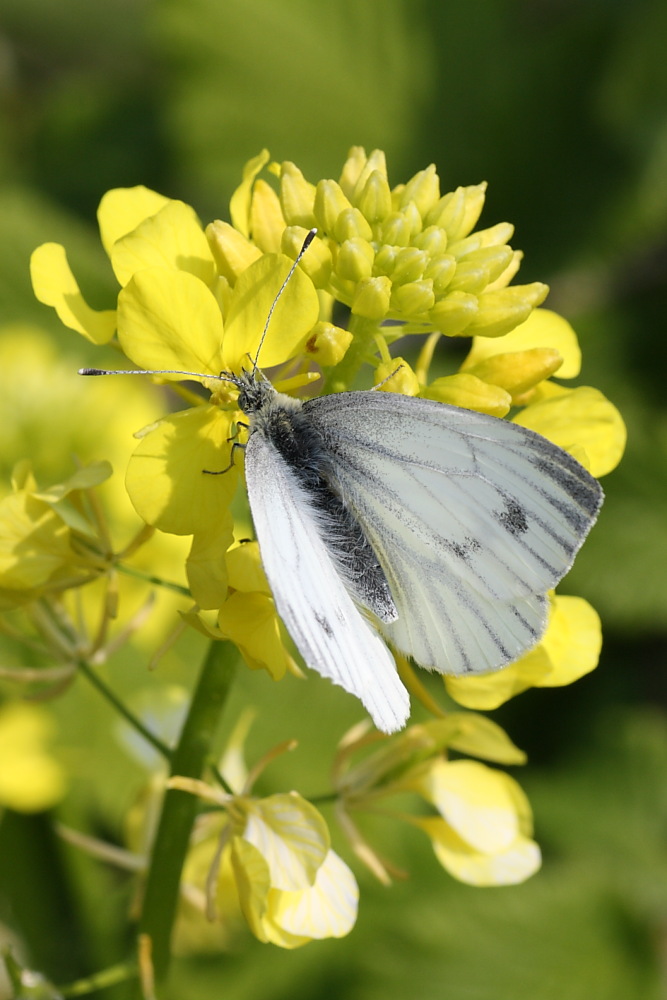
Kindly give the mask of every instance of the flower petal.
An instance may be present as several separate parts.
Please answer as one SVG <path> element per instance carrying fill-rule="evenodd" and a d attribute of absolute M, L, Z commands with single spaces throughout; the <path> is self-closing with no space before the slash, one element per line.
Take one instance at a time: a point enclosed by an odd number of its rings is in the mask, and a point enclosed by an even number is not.
<path fill-rule="evenodd" d="M 475 850 L 485 853 L 496 853 L 506 850 L 514 841 L 519 833 L 518 819 L 513 799 L 502 776 L 497 772 L 475 761 L 458 761 L 450 762 L 438 760 L 422 776 L 420 782 L 420 793 L 437 808 L 443 818 L 462 839 Z"/>
<path fill-rule="evenodd" d="M 95 344 L 106 344 L 113 336 L 116 326 L 116 314 L 114 310 L 95 311 L 85 301 L 68 263 L 64 247 L 55 243 L 46 243 L 37 248 L 31 256 L 30 267 L 33 288 L 35 295 L 39 301 L 54 308 L 59 318 L 64 325 L 82 334 Z"/>
<path fill-rule="evenodd" d="M 136 272 L 150 267 L 160 267 L 191 273 L 207 285 L 212 285 L 216 276 L 215 265 L 208 241 L 197 216 L 192 208 L 180 201 L 170 201 L 158 212 L 145 220 L 115 243 L 111 251 L 111 263 L 120 285 L 124 287 Z"/>
<path fill-rule="evenodd" d="M 115 242 L 133 230 L 146 219 L 154 215 L 169 202 L 169 198 L 141 185 L 130 188 L 116 188 L 105 193 L 100 202 L 97 213 L 102 243 L 109 256 Z"/>
<path fill-rule="evenodd" d="M 600 619 L 594 608 L 584 598 L 556 595 L 553 603 L 548 629 L 540 644 L 549 659 L 551 666 L 550 671 L 535 682 L 535 686 L 546 687 L 564 686 L 571 683 L 593 670 L 597 665 L 602 645 L 602 635 Z"/>
<path fill-rule="evenodd" d="M 511 397 L 505 389 L 489 384 L 472 374 L 461 373 L 450 376 L 446 376 L 436 379 L 427 387 L 422 390 L 421 395 L 426 398 L 499 417 L 505 416 L 511 407 Z"/>
<path fill-rule="evenodd" d="M 463 371 L 469 370 L 481 362 L 500 354 L 528 351 L 537 348 L 550 348 L 556 351 L 563 360 L 558 372 L 558 378 L 573 378 L 579 374 L 581 366 L 581 353 L 576 333 L 568 322 L 562 317 L 550 310 L 538 308 L 533 311 L 527 320 L 500 338 L 475 337 L 470 351 L 462 367 Z"/>
<path fill-rule="evenodd" d="M 175 534 L 191 534 L 216 529 L 235 492 L 238 473 L 234 466 L 222 475 L 205 475 L 206 471 L 218 471 L 228 466 L 230 450 L 229 442 L 232 413 L 220 410 L 217 406 L 203 406 L 170 415 L 144 436 L 129 462 L 126 477 L 126 486 L 133 505 L 143 519 L 163 531 Z"/>
<path fill-rule="evenodd" d="M 519 836 L 503 851 L 491 854 L 475 851 L 441 820 L 428 818 L 421 820 L 418 824 L 430 838 L 437 858 L 444 868 L 459 881 L 478 887 L 520 884 L 535 873 L 541 865 L 541 853 L 538 845 L 528 838 Z"/>
<path fill-rule="evenodd" d="M 118 300 L 118 335 L 124 351 L 140 368 L 152 370 L 174 369 L 206 374 L 218 375 L 224 367 L 221 356 L 223 328 L 219 307 L 214 297 L 204 283 L 189 273 L 161 268 L 151 268 L 137 273 L 120 293 Z M 167 379 L 182 380 L 182 375 L 164 375 Z"/>
<path fill-rule="evenodd" d="M 242 912 L 253 934 L 262 942 L 267 942 L 268 938 L 263 925 L 263 919 L 266 912 L 267 900 L 270 885 L 268 865 L 259 850 L 241 837 L 233 837 L 231 844 L 231 860 Z"/>
<path fill-rule="evenodd" d="M 273 795 L 262 799 L 244 799 L 246 822 L 241 837 L 258 849 L 268 865 L 272 888 L 287 890 L 301 890 L 313 885 L 318 871 L 329 850 L 329 832 L 326 824 L 318 810 L 296 792 Z"/>
<path fill-rule="evenodd" d="M 599 477 L 613 470 L 621 459 L 626 443 L 626 428 L 620 413 L 602 393 L 592 387 L 580 387 L 573 390 L 563 389 L 540 401 L 529 405 L 514 417 L 514 422 L 538 432 L 548 439 L 581 459 L 587 460 L 587 467 L 594 476 Z"/>
<path fill-rule="evenodd" d="M 270 596 L 271 592 L 262 566 L 258 543 L 250 540 L 240 542 L 229 549 L 226 555 L 227 567 L 229 578 L 229 585 L 235 589 L 244 592 L 251 592 L 255 591 Z"/>
<path fill-rule="evenodd" d="M 250 212 L 252 200 L 252 191 L 255 178 L 269 161 L 270 155 L 268 149 L 263 149 L 259 154 L 250 160 L 244 165 L 242 182 L 234 191 L 230 200 L 230 216 L 234 227 L 247 237 L 250 235 Z"/>
<path fill-rule="evenodd" d="M 262 334 L 276 296 L 287 276 L 293 262 L 283 256 L 265 255 L 254 263 L 241 274 L 234 288 L 226 321 L 223 348 L 225 367 L 229 370 L 238 371 L 256 357 Z M 309 333 L 317 321 L 319 313 L 319 300 L 313 284 L 301 270 L 297 268 L 281 296 L 270 322 L 258 361 L 261 367 L 268 368 L 284 362 L 295 356 L 304 346 Z"/>
<path fill-rule="evenodd" d="M 355 877 L 349 868 L 336 853 L 330 850 L 317 872 L 315 884 L 301 891 L 270 891 L 268 899 L 269 905 L 268 915 L 273 923 L 290 934 L 306 940 L 320 940 L 331 937 L 340 938 L 349 933 L 356 922 L 359 892 Z"/>
<path fill-rule="evenodd" d="M 217 609 L 226 599 L 228 586 L 226 553 L 233 539 L 233 518 L 230 510 L 222 508 L 218 522 L 208 526 L 207 531 L 194 533 L 191 549 L 186 561 L 186 570 L 189 586 L 193 597 L 198 606 L 203 609 Z"/>
<path fill-rule="evenodd" d="M 465 677 L 456 677 L 452 676 L 444 678 L 447 693 L 460 704 L 468 708 L 486 710 L 493 710 L 532 686 L 540 686 L 542 679 L 548 676 L 551 668 L 550 660 L 543 646 L 540 644 L 516 662 L 500 670 L 484 675 Z"/>
<path fill-rule="evenodd" d="M 282 641 L 280 623 L 273 599 L 262 593 L 248 593 L 236 592 L 228 597 L 219 609 L 218 624 L 222 635 L 236 644 L 247 666 L 251 669 L 266 669 L 275 681 L 283 677 L 289 665 L 290 657 Z"/>
<path fill-rule="evenodd" d="M 424 725 L 428 728 L 441 726 L 444 722 L 451 731 L 447 738 L 447 746 L 458 752 L 499 763 L 514 765 L 526 763 L 526 754 L 518 748 L 500 726 L 487 717 L 471 712 L 449 714 L 442 720 L 434 720 Z"/>

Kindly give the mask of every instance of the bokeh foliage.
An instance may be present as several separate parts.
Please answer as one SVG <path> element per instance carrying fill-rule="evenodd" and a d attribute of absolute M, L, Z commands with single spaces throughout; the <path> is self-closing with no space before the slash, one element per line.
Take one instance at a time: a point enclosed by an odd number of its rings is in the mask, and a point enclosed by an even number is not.
<path fill-rule="evenodd" d="M 195 205 L 203 220 L 224 216 L 243 163 L 265 145 L 276 159 L 293 159 L 309 177 L 336 176 L 350 144 L 384 147 L 395 184 L 433 160 L 446 187 L 489 180 L 484 225 L 510 219 L 526 256 L 520 277 L 552 284 L 549 304 L 574 323 L 585 355 L 581 383 L 596 385 L 623 411 L 630 435 L 625 461 L 605 483 L 608 498 L 599 523 L 571 576 L 571 590 L 590 599 L 603 618 L 607 645 L 599 669 L 570 689 L 529 692 L 495 714 L 533 762 L 520 777 L 531 797 L 546 860 L 543 872 L 523 887 L 473 890 L 446 879 L 416 836 L 384 845 L 413 876 L 389 891 L 363 881 L 361 918 L 351 937 L 286 954 L 244 939 L 230 956 L 183 961 L 176 966 L 172 996 L 249 998 L 406 996 L 463 998 L 657 998 L 665 993 L 664 951 L 667 920 L 667 741 L 665 652 L 667 647 L 667 418 L 664 393 L 667 231 L 667 7 L 658 0 L 613 5 L 599 0 L 492 0 L 488 3 L 328 0 L 324 2 L 255 0 L 65 1 L 4 0 L 0 33 L 0 313 L 3 363 L 13 382 L 1 402 L 4 477 L 27 447 L 44 484 L 69 474 L 71 457 L 46 409 L 50 401 L 25 349 L 36 327 L 53 340 L 50 359 L 35 355 L 35 367 L 64 369 L 104 361 L 33 299 L 28 279 L 28 255 L 40 241 L 63 241 L 92 304 L 107 306 L 113 282 L 95 232 L 94 210 L 109 187 L 142 183 Z M 129 882 L 64 846 L 53 833 L 50 817 L 6 813 L 0 829 L 0 917 L 24 935 L 32 962 L 61 983 L 118 959 L 126 946 Z M 142 779 L 138 767 L 117 748 L 110 711 L 81 683 L 57 704 L 60 755 L 74 777 L 66 820 L 99 836 L 120 841 L 123 818 Z M 313 748 L 330 742 L 355 715 L 347 701 L 311 677 L 307 686 L 288 681 L 279 691 L 265 676 L 242 674 L 228 718 L 248 699 L 259 706 L 261 722 L 250 742 L 258 753 L 296 732 L 304 748 L 273 768 L 270 779 L 310 794 L 327 785 Z M 158 681 L 189 685 L 201 649 L 189 636 L 163 662 Z M 108 668 L 115 687 L 128 694 L 147 685 L 143 658 L 135 651 Z M 101 459 L 94 434 L 79 434 L 75 448 L 85 460 Z M 76 409 L 82 391 L 72 374 L 71 406 Z M 127 995 L 118 987 L 99 993 L 109 1000 Z"/>

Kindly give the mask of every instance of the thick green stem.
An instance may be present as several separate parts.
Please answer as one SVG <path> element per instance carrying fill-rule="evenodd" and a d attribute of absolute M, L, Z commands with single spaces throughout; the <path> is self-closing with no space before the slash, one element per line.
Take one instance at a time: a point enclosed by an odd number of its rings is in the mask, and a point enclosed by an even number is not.
<path fill-rule="evenodd" d="M 150 861 L 139 931 L 150 938 L 152 958 L 156 981 L 164 980 L 169 964 L 171 934 L 177 908 L 181 873 L 198 806 L 196 796 L 179 790 L 170 789 L 166 792 Z M 214 641 L 209 648 L 181 735 L 178 745 L 172 754 L 171 775 L 199 778 L 203 772 L 233 677 L 238 655 L 233 644 Z"/>

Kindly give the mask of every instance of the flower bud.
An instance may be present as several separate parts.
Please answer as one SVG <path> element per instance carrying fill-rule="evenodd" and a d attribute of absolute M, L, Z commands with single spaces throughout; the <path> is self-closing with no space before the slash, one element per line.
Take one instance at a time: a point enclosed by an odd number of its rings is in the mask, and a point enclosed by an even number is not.
<path fill-rule="evenodd" d="M 344 211 L 353 207 L 337 183 L 332 180 L 325 179 L 320 181 L 316 187 L 314 203 L 314 213 L 316 224 L 321 233 L 327 235 L 333 234 L 338 216 Z"/>
<path fill-rule="evenodd" d="M 339 249 L 336 259 L 336 272 L 342 278 L 358 282 L 370 277 L 372 273 L 374 257 L 374 250 L 367 241 L 358 237 L 354 237 L 343 242 Z"/>
<path fill-rule="evenodd" d="M 355 291 L 351 307 L 353 313 L 368 319 L 377 320 L 383 319 L 389 310 L 391 291 L 391 281 L 385 276 L 369 278 L 359 283 Z"/>
<path fill-rule="evenodd" d="M 287 225 L 301 226 L 306 229 L 310 229 L 314 223 L 315 186 L 306 180 L 302 173 L 294 163 L 287 161 L 282 164 L 280 182 L 280 196 L 283 212 Z"/>
<path fill-rule="evenodd" d="M 434 306 L 429 315 L 432 325 L 446 336 L 456 336 L 462 334 L 474 319 L 478 311 L 477 296 L 454 290 Z"/>

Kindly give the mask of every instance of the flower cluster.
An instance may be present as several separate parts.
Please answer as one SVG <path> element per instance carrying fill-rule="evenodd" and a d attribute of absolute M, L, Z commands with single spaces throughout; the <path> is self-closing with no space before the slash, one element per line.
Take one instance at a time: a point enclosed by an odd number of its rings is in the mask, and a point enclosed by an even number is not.
<path fill-rule="evenodd" d="M 145 431 L 129 465 L 125 483 L 140 517 L 161 531 L 193 536 L 186 572 L 197 607 L 216 616 L 190 615 L 190 621 L 207 634 L 238 642 L 250 667 L 263 666 L 276 678 L 293 665 L 254 546 L 238 543 L 250 533 L 247 515 L 230 515 L 239 475 L 235 465 L 223 476 L 202 476 L 202 470 L 220 471 L 229 465 L 229 443 L 239 418 L 236 386 L 210 378 L 222 370 L 237 373 L 255 356 L 266 317 L 290 264 L 279 250 L 294 258 L 309 226 L 317 225 L 319 233 L 281 298 L 262 346 L 262 366 L 276 371 L 273 382 L 280 391 L 294 392 L 318 379 L 333 389 L 347 388 L 366 362 L 373 366 L 373 383 L 388 376 L 384 390 L 406 392 L 502 417 L 515 408 L 513 419 L 567 449 L 598 477 L 616 466 L 624 447 L 624 426 L 618 413 L 599 391 L 588 387 L 568 388 L 550 377 L 569 379 L 579 375 L 581 358 L 576 335 L 565 319 L 536 306 L 545 297 L 546 285 L 510 285 L 522 257 L 506 245 L 513 229 L 505 224 L 473 232 L 484 203 L 484 184 L 441 195 L 436 170 L 431 166 L 404 185 L 390 188 L 383 154 L 353 148 L 338 181 L 308 182 L 293 163 L 269 166 L 278 179 L 277 191 L 259 175 L 269 159 L 265 152 L 250 162 L 231 203 L 231 224 L 217 221 L 203 229 L 190 207 L 143 188 L 114 190 L 103 197 L 98 214 L 102 239 L 121 287 L 116 311 L 95 312 L 85 303 L 59 244 L 45 244 L 33 254 L 32 275 L 37 297 L 56 308 L 62 321 L 98 344 L 116 338 L 125 355 L 143 369 L 167 369 L 164 380 L 184 380 L 167 370 L 198 372 L 211 397 L 207 401 L 179 386 L 189 408 L 167 416 Z M 548 635 L 568 665 L 561 680 L 543 643 L 513 670 L 523 679 L 510 684 L 511 674 L 446 682 L 452 694 L 467 704 L 483 705 L 463 691 L 498 684 L 502 700 L 535 683 L 566 683 L 595 666 L 599 629 L 594 612 L 581 602 L 560 607 Z M 428 378 L 436 343 L 443 333 L 472 335 L 470 351 L 458 371 Z M 399 335 L 430 332 L 413 366 L 388 350 Z M 335 303 L 350 307 L 348 330 L 333 324 Z"/>
<path fill-rule="evenodd" d="M 141 369 L 157 371 L 186 405 L 143 430 L 127 470 L 126 487 L 135 510 L 151 529 L 192 538 L 185 569 L 194 605 L 183 618 L 207 637 L 234 642 L 249 668 L 265 668 L 274 679 L 298 670 L 267 584 L 246 508 L 237 496 L 239 468 L 229 457 L 242 417 L 235 383 L 218 379 L 221 371 L 237 375 L 255 359 L 268 315 L 272 319 L 261 348 L 261 363 L 280 392 L 341 391 L 366 378 L 366 384 L 509 418 L 562 446 L 598 477 L 613 469 L 622 455 L 626 432 L 617 410 L 595 388 L 562 384 L 580 374 L 581 358 L 576 335 L 567 321 L 540 306 L 548 292 L 545 284 L 513 284 L 522 256 L 508 245 L 514 231 L 506 222 L 475 231 L 484 204 L 485 184 L 443 193 L 433 165 L 400 186 L 390 187 L 383 153 L 353 148 L 338 178 L 309 182 L 293 163 L 273 164 L 264 152 L 249 163 L 230 205 L 231 223 L 215 221 L 203 228 L 191 207 L 142 187 L 109 191 L 98 208 L 101 237 L 120 287 L 115 308 L 97 312 L 85 302 L 61 245 L 45 244 L 32 255 L 32 279 L 37 298 L 55 309 L 63 323 L 94 343 L 116 347 Z M 473 713 L 446 713 L 399 656 L 401 677 L 436 720 L 413 726 L 390 740 L 361 730 L 348 735 L 339 748 L 334 771 L 336 815 L 355 852 L 385 882 L 392 872 L 357 827 L 357 813 L 370 811 L 405 821 L 426 833 L 441 864 L 455 877 L 475 885 L 510 884 L 527 878 L 539 865 L 529 806 L 515 781 L 492 766 L 450 756 L 450 750 L 506 766 L 523 762 L 523 755 L 495 725 Z M 291 948 L 314 938 L 346 934 L 355 920 L 357 891 L 353 875 L 330 847 L 329 832 L 318 810 L 294 791 L 257 799 L 247 781 L 218 790 L 193 779 L 173 777 L 170 786 L 205 797 L 218 811 L 200 816 L 185 869 L 190 902 L 207 911 L 240 911 L 258 939 Z M 84 469 L 58 496 L 38 493 L 26 479 L 0 514 L 0 593 L 33 600 L 51 588 L 76 586 L 100 570 L 100 556 L 70 498 L 96 474 Z M 596 612 L 583 599 L 552 594 L 550 625 L 538 646 L 505 670 L 481 677 L 446 678 L 446 693 L 466 708 L 491 709 L 529 687 L 567 684 L 596 666 L 602 640 Z M 389 810 L 388 797 L 416 795 L 432 810 L 428 817 Z M 471 337 L 464 363 L 446 365 L 455 352 L 436 352 L 443 337 Z M 308 229 L 318 234 L 270 313 Z M 397 339 L 410 361 L 391 350 Z M 206 395 L 182 383 L 200 381 Z M 190 885 L 204 877 L 209 891 Z"/>

